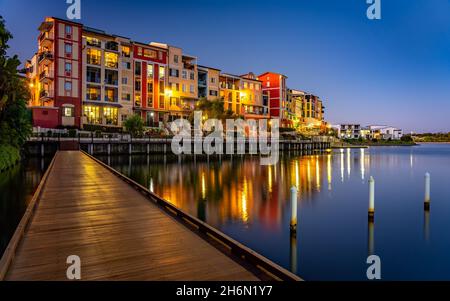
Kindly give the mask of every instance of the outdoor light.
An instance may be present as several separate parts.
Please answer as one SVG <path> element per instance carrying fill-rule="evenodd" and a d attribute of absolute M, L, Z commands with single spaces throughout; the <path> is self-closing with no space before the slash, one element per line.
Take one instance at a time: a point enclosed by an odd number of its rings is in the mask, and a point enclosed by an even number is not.
<path fill-rule="evenodd" d="M 165 95 L 168 97 L 172 97 L 173 95 L 173 91 L 169 89 L 166 89 L 165 91 Z"/>

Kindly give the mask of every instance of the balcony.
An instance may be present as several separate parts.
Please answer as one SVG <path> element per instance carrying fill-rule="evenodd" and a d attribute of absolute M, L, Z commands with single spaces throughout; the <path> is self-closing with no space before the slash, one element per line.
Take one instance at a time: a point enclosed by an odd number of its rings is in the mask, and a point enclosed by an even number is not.
<path fill-rule="evenodd" d="M 53 99 L 54 95 L 53 90 L 42 90 L 39 95 L 40 99 L 40 100 L 47 101 Z"/>
<path fill-rule="evenodd" d="M 42 32 L 39 37 L 39 42 L 41 47 L 45 47 L 49 48 L 53 45 L 54 39 L 54 32 L 52 31 L 45 31 L 47 32 Z"/>
<path fill-rule="evenodd" d="M 39 54 L 38 58 L 38 62 L 47 65 L 51 63 L 53 61 L 54 57 L 52 52 L 48 51 L 45 51 L 40 54 Z"/>
<path fill-rule="evenodd" d="M 40 81 L 44 83 L 48 83 L 53 80 L 54 76 L 54 74 L 53 70 L 44 70 L 44 71 L 40 73 L 39 78 Z"/>
<path fill-rule="evenodd" d="M 199 80 L 198 83 L 199 86 L 206 87 L 207 85 L 207 81 L 205 80 Z"/>

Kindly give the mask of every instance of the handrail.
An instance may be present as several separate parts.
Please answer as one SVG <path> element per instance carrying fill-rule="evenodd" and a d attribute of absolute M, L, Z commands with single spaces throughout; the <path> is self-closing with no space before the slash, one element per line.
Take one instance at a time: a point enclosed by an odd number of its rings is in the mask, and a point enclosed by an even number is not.
<path fill-rule="evenodd" d="M 167 212 L 180 220 L 194 226 L 201 233 L 207 235 L 216 240 L 230 249 L 232 253 L 244 259 L 275 280 L 288 281 L 302 281 L 301 278 L 280 266 L 251 249 L 247 247 L 223 233 L 195 217 L 181 210 L 169 202 L 156 195 L 140 184 L 122 174 L 100 160 L 83 151 L 80 151 L 84 154 L 95 161 L 121 179 L 131 185 Z"/>
<path fill-rule="evenodd" d="M 20 243 L 26 230 L 29 225 L 35 211 L 43 190 L 43 188 L 47 180 L 51 170 L 54 164 L 56 157 L 59 153 L 56 153 L 53 158 L 45 173 L 40 182 L 22 218 L 6 248 L 0 261 L 0 281 L 3 281 L 5 278 L 11 263 L 15 256 L 15 254 Z"/>

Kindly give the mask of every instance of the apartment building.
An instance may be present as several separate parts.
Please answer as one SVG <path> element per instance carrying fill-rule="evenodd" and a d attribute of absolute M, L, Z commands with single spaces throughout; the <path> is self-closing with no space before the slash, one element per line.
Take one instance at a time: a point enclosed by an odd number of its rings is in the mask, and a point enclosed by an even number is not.
<path fill-rule="evenodd" d="M 288 119 L 287 100 L 287 88 L 286 84 L 287 76 L 278 73 L 270 72 L 266 72 L 260 75 L 256 78 L 261 81 L 262 85 L 263 94 L 265 94 L 268 99 L 269 109 L 269 113 L 271 118 L 278 118 L 280 121 L 280 126 L 284 127 L 288 127 L 292 126 L 292 122 Z"/>
<path fill-rule="evenodd" d="M 209 100 L 214 100 L 219 98 L 220 84 L 220 70 L 218 69 L 205 66 L 198 65 L 198 99 L 205 98 Z"/>
<path fill-rule="evenodd" d="M 342 124 L 338 125 L 333 125 L 332 128 L 333 128 L 337 131 L 338 135 L 339 138 L 344 139 L 357 139 L 361 137 L 362 136 L 361 134 L 362 128 L 360 124 Z"/>
<path fill-rule="evenodd" d="M 32 97 L 30 103 L 33 119 L 35 125 L 47 128 L 55 128 L 59 126 L 80 127 L 81 123 L 82 101 L 81 103 L 82 84 L 81 77 L 82 55 L 82 26 L 78 23 L 52 18 L 46 18 L 39 28 L 40 33 L 38 37 L 38 51 L 31 60 L 27 62 L 28 72 L 27 76 L 30 78 L 30 86 Z"/>
<path fill-rule="evenodd" d="M 306 125 L 304 113 L 303 108 L 305 104 L 305 97 L 306 93 L 300 90 L 288 89 L 287 92 L 287 110 L 288 118 L 291 122 L 294 127 L 300 127 Z"/>
<path fill-rule="evenodd" d="M 268 111 L 267 102 L 264 106 L 264 101 L 261 80 L 260 82 L 252 72 L 241 76 L 223 73 L 220 76 L 220 96 L 224 103 L 225 110 L 232 110 L 235 114 L 245 118 L 259 119 L 262 118 L 268 118 Z"/>
<path fill-rule="evenodd" d="M 306 93 L 304 97 L 303 107 L 303 111 L 304 121 L 307 126 L 311 126 L 318 127 L 322 126 L 324 121 L 324 112 L 325 108 L 321 100 L 318 96 L 312 94 Z"/>

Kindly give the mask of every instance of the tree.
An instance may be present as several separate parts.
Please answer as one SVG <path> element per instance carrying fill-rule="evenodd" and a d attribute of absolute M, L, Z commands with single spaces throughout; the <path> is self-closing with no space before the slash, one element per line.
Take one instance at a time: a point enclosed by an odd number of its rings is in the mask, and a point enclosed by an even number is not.
<path fill-rule="evenodd" d="M 227 119 L 234 119 L 237 117 L 232 110 L 225 110 L 223 100 L 219 98 L 214 100 L 209 100 L 205 98 L 201 98 L 196 104 L 195 111 L 202 111 L 203 115 L 210 119 L 218 119 L 223 121 Z M 193 120 L 193 113 L 190 117 L 191 120 Z"/>
<path fill-rule="evenodd" d="M 126 131 L 132 135 L 133 136 L 142 136 L 144 129 L 144 122 L 140 115 L 136 114 L 125 120 L 124 124 Z"/>
<path fill-rule="evenodd" d="M 18 70 L 20 62 L 17 56 L 7 57 L 8 41 L 13 37 L 5 27 L 4 19 L 0 15 L 0 144 L 5 144 L 16 148 L 20 148 L 24 144 L 31 133 L 31 120 L 29 112 L 27 108 L 27 102 L 30 97 L 26 79 L 20 76 Z"/>

